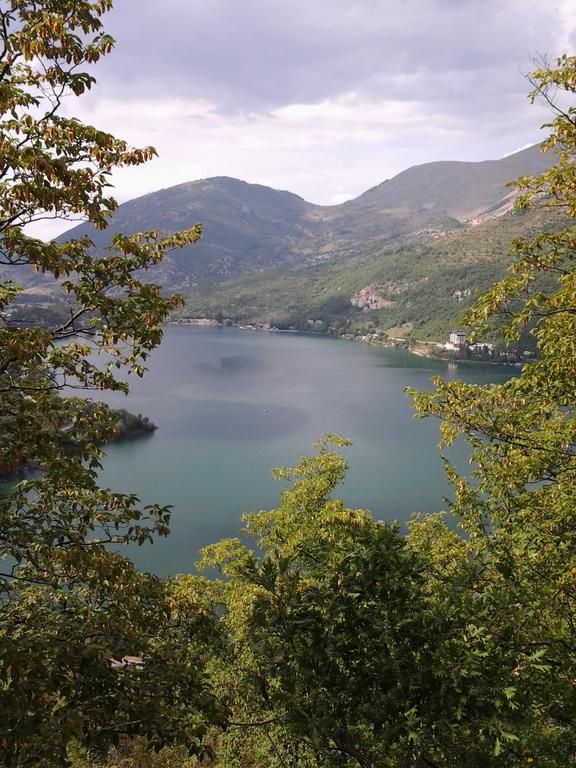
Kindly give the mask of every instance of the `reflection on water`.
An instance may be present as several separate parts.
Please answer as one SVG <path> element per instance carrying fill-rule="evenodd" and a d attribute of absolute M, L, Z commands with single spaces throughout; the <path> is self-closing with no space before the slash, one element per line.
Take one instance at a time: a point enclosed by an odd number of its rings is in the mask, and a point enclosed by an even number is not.
<path fill-rule="evenodd" d="M 241 354 L 239 355 L 231 355 L 220 358 L 216 363 L 210 362 L 198 363 L 199 366 L 211 374 L 217 374 L 230 375 L 234 373 L 244 373 L 262 370 L 265 367 L 263 361 L 255 357 Z"/>

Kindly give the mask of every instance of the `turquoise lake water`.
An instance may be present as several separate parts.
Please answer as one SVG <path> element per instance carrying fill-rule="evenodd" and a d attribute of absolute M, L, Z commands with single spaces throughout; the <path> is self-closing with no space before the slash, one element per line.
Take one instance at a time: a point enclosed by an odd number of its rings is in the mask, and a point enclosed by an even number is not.
<path fill-rule="evenodd" d="M 339 493 L 348 505 L 372 510 L 379 519 L 406 521 L 413 512 L 429 512 L 444 508 L 443 497 L 450 494 L 437 448 L 438 424 L 433 420 L 415 420 L 404 387 L 429 388 L 432 374 L 480 383 L 507 379 L 513 369 L 479 364 L 456 364 L 419 358 L 400 350 L 377 348 L 330 338 L 288 334 L 258 333 L 234 329 L 169 326 L 161 346 L 149 359 L 149 371 L 143 379 L 133 378 L 129 398 L 109 393 L 107 403 L 149 416 L 160 427 L 153 435 L 109 445 L 100 480 L 116 490 L 137 493 L 142 502 L 174 505 L 170 537 L 130 551 L 137 565 L 162 575 L 191 571 L 199 548 L 218 539 L 237 534 L 243 512 L 277 506 L 281 484 L 270 478 L 270 467 L 291 464 L 311 450 L 311 443 L 328 431 L 339 432 L 353 441 L 353 447 L 344 450 L 351 469 Z M 456 449 L 451 456 L 465 468 L 465 456 Z"/>

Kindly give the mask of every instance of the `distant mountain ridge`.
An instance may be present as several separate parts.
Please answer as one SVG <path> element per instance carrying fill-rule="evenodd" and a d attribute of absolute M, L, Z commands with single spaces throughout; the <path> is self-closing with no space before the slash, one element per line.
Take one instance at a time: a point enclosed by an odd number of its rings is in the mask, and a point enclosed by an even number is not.
<path fill-rule="evenodd" d="M 484 212 L 498 207 L 514 193 L 505 185 L 520 175 L 541 173 L 551 164 L 550 157 L 541 151 L 539 144 L 500 159 L 477 162 L 443 161 L 432 162 L 412 167 L 362 194 L 347 205 L 356 208 L 379 207 L 381 211 L 391 208 L 418 209 L 435 211 L 463 222 L 474 218 Z"/>
<path fill-rule="evenodd" d="M 298 269 L 329 260 L 346 259 L 371 250 L 375 245 L 423 232 L 444 232 L 467 226 L 479 217 L 489 217 L 507 209 L 513 193 L 505 184 L 518 175 L 540 173 L 551 164 L 552 159 L 536 145 L 500 160 L 477 162 L 440 161 L 412 167 L 350 201 L 334 206 L 315 205 L 292 193 L 225 177 L 217 177 L 185 183 L 145 195 L 120 205 L 113 215 L 108 230 L 99 231 L 85 223 L 66 232 L 62 239 L 89 235 L 98 249 L 105 246 L 114 232 L 132 233 L 155 228 L 171 232 L 202 222 L 204 236 L 199 244 L 169 256 L 155 277 L 168 286 L 182 288 L 268 268 Z"/>
<path fill-rule="evenodd" d="M 118 206 L 104 232 L 83 223 L 64 234 L 62 239 L 89 235 L 98 250 L 106 248 L 115 232 L 131 233 L 153 229 L 172 231 L 201 223 L 204 235 L 198 244 L 172 253 L 149 273 L 149 278 L 171 290 L 181 290 L 187 301 L 181 317 L 223 319 L 236 324 L 320 332 L 363 338 L 444 339 L 447 331 L 459 322 L 460 313 L 474 302 L 476 296 L 502 275 L 510 261 L 509 240 L 567 225 L 562 212 L 543 209 L 521 212 L 513 210 L 514 190 L 506 184 L 520 175 L 540 174 L 555 161 L 554 155 L 534 146 L 499 160 L 479 162 L 436 162 L 414 166 L 345 203 L 333 206 L 314 205 L 295 194 L 227 177 L 217 177 L 189 182 L 145 195 Z M 11 267 L 10 277 L 27 288 L 20 294 L 17 321 L 40 322 L 52 311 L 66 312 L 64 295 L 54 296 L 54 287 L 42 274 Z"/>

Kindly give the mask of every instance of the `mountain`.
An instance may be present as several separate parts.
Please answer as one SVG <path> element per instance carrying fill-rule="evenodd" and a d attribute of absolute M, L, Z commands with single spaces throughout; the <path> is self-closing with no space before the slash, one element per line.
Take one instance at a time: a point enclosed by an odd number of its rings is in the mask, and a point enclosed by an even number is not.
<path fill-rule="evenodd" d="M 376 244 L 424 232 L 431 234 L 453 230 L 507 210 L 513 194 L 505 183 L 519 174 L 539 173 L 550 164 L 551 158 L 535 146 L 501 160 L 482 162 L 435 162 L 413 167 L 352 200 L 337 206 L 321 206 L 310 203 L 295 194 L 226 177 L 218 177 L 182 184 L 143 196 L 120 205 L 113 215 L 108 229 L 104 233 L 84 223 L 67 232 L 65 238 L 89 235 L 98 249 L 104 247 L 114 232 L 132 233 L 153 228 L 172 231 L 202 222 L 203 237 L 201 242 L 169 257 L 158 276 L 167 286 L 184 288 L 234 275 L 270 268 L 297 269 L 328 260 L 348 258 L 373 248 Z"/>
<path fill-rule="evenodd" d="M 413 167 L 338 206 L 317 206 L 294 194 L 222 176 L 186 183 L 148 194 L 120 205 L 105 232 L 82 223 L 61 237 L 90 236 L 98 250 L 105 248 L 114 232 L 132 233 L 157 228 L 169 232 L 202 222 L 203 238 L 198 244 L 173 253 L 151 273 L 151 278 L 171 289 L 180 289 L 188 299 L 184 317 L 228 318 L 233 322 L 355 335 L 376 334 L 439 340 L 456 321 L 461 311 L 502 274 L 510 260 L 508 243 L 512 237 L 530 236 L 543 229 L 562 226 L 562 215 L 543 210 L 523 213 L 512 210 L 514 193 L 506 183 L 520 175 L 541 173 L 555 160 L 536 145 L 500 160 L 480 162 L 434 162 Z M 38 275 L 32 278 L 20 273 L 17 281 L 27 286 L 21 310 L 25 319 L 50 309 L 50 286 Z"/>
<path fill-rule="evenodd" d="M 504 274 L 511 261 L 510 242 L 513 237 L 532 237 L 538 232 L 555 230 L 567 224 L 560 212 L 540 209 L 527 212 L 514 212 L 487 220 L 474 227 L 457 229 L 440 236 L 418 236 L 399 239 L 347 258 L 309 266 L 298 270 L 270 269 L 257 274 L 246 274 L 195 288 L 188 292 L 183 317 L 228 318 L 235 323 L 245 325 L 269 325 L 280 328 L 363 336 L 382 333 L 395 337 L 442 341 L 451 327 L 457 325 L 460 314 L 475 301 L 476 297 Z"/>
<path fill-rule="evenodd" d="M 538 144 L 496 161 L 469 162 L 439 161 L 412 167 L 366 192 L 346 205 L 348 212 L 354 214 L 384 214 L 392 210 L 405 214 L 416 213 L 445 216 L 464 223 L 490 212 L 495 212 L 506 206 L 513 196 L 513 191 L 505 185 L 519 175 L 542 173 L 551 163 L 551 156 L 541 152 Z"/>
<path fill-rule="evenodd" d="M 281 261 L 287 261 L 314 247 L 317 231 L 308 227 L 307 214 L 313 206 L 294 194 L 226 177 L 216 177 L 182 184 L 155 192 L 122 204 L 113 215 L 108 230 L 98 231 L 84 223 L 63 235 L 67 239 L 88 233 L 98 249 L 105 246 L 114 232 L 132 233 L 152 229 L 171 231 L 187 228 L 198 222 L 202 222 L 203 236 L 201 243 L 170 256 L 168 260 L 168 274 L 164 275 L 166 283 L 181 285 L 208 276 L 219 276 L 245 269 L 255 269 Z"/>

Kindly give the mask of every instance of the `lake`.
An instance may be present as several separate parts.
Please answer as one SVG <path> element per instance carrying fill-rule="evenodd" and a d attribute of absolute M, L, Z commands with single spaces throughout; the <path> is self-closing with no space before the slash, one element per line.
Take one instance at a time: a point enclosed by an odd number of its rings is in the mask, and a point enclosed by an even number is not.
<path fill-rule="evenodd" d="M 137 493 L 142 502 L 174 505 L 170 537 L 130 551 L 137 565 L 162 575 L 190 571 L 201 547 L 223 537 L 237 535 L 243 512 L 277 506 L 281 484 L 271 479 L 270 468 L 279 465 L 292 465 L 326 432 L 339 432 L 354 442 L 344 451 L 351 467 L 339 494 L 347 505 L 371 510 L 380 519 L 406 521 L 412 513 L 440 510 L 450 489 L 444 478 L 437 443 L 439 426 L 433 419 L 415 420 L 404 387 L 429 388 L 432 374 L 480 383 L 505 380 L 513 369 L 480 364 L 457 364 L 420 358 L 401 350 L 380 348 L 324 337 L 243 331 L 233 328 L 168 326 L 162 344 L 150 357 L 145 378 L 129 377 L 131 391 L 128 397 L 108 392 L 106 402 L 150 417 L 160 428 L 152 435 L 108 445 L 100 481 L 116 490 Z M 461 450 L 452 454 L 465 467 Z"/>

